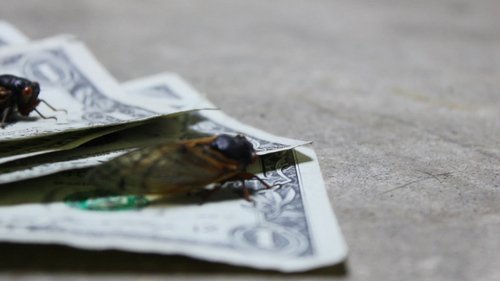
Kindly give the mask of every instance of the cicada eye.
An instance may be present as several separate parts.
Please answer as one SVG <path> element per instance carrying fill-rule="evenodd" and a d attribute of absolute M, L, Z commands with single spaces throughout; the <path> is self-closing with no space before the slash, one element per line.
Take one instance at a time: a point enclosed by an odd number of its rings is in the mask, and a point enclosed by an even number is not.
<path fill-rule="evenodd" d="M 33 92 L 31 87 L 26 87 L 24 88 L 22 93 L 25 98 L 30 98 Z"/>

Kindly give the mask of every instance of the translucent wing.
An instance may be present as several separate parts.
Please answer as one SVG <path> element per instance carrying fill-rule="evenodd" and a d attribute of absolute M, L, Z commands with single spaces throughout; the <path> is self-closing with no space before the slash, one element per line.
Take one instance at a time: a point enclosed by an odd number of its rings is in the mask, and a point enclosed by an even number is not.
<path fill-rule="evenodd" d="M 224 181 L 243 171 L 238 170 L 239 166 L 237 162 L 226 158 L 218 152 L 207 147 L 205 139 L 201 141 L 191 141 L 147 147 L 132 152 L 117 158 L 97 167 L 89 173 L 89 182 L 97 187 L 125 192 L 147 194 L 168 194 L 184 192 L 194 189 L 201 188 L 211 183 Z"/>

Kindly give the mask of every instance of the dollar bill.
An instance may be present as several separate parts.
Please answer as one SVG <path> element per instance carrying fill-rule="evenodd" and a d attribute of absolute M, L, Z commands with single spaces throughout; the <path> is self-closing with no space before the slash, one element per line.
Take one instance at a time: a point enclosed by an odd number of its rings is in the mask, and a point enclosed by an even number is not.
<path fill-rule="evenodd" d="M 187 109 L 181 108 L 174 108 L 163 105 L 159 106 L 155 103 L 144 103 L 140 100 L 132 99 L 97 61 L 83 43 L 69 36 L 60 36 L 52 38 L 9 47 L 0 47 L 0 73 L 8 73 L 39 82 L 42 90 L 40 97 L 55 108 L 59 108 L 67 111 L 54 111 L 42 104 L 36 108 L 45 116 L 57 119 L 46 119 L 36 116 L 25 117 L 17 116 L 0 133 L 0 140 L 17 140 L 85 129 L 136 122 L 163 115 L 172 114 Z"/>
<path fill-rule="evenodd" d="M 258 155 L 287 150 L 310 142 L 305 141 L 279 137 L 267 133 L 239 122 L 218 110 L 201 110 L 159 118 L 132 128 L 116 132 L 102 137 L 96 140 L 72 149 L 33 156 L 6 162 L 0 164 L 0 184 L 43 176 L 62 171 L 67 170 L 91 167 L 112 159 L 136 148 L 148 145 L 184 139 L 190 139 L 219 134 L 244 134 L 252 143 Z M 202 108 L 209 108 L 214 105 L 175 74 L 164 73 L 150 77 L 136 80 L 124 84 L 125 92 L 133 98 L 140 99 L 144 102 L 156 102 L 157 106 L 172 104 L 177 107 L 190 107 L 189 103 L 193 101 Z"/>
<path fill-rule="evenodd" d="M 113 126 L 101 128 L 96 128 L 73 132 L 63 133 L 55 135 L 44 136 L 35 138 L 31 138 L 24 140 L 0 142 L 0 164 L 20 159 L 51 152 L 73 149 L 89 141 L 110 133 L 140 125 L 140 124 L 135 123 L 121 126 Z"/>
<path fill-rule="evenodd" d="M 43 153 L 74 148 L 90 140 L 108 133 L 116 131 L 123 127 L 113 126 L 115 127 L 99 128 L 83 131 L 66 133 L 62 133 L 55 136 L 51 135 L 25 140 L 4 141 L 0 143 L 0 163 L 2 163 Z M 4 21 L 0 21 L 0 47 L 10 45 L 29 43 L 30 39 L 18 29 L 9 23 Z"/>
<path fill-rule="evenodd" d="M 47 132 L 44 133 L 37 128 L 37 123 L 43 119 L 36 119 L 30 118 L 24 124 L 24 128 L 18 124 L 10 124 L 18 130 L 9 133 L 9 129 L 0 131 L 0 164 L 10 161 L 44 153 L 62 150 L 67 150 L 78 146 L 85 142 L 108 133 L 129 127 L 131 125 L 123 126 L 114 126 L 111 128 L 103 128 L 99 126 L 95 129 L 90 123 L 75 131 L 75 128 L 81 120 L 74 120 L 66 123 L 66 128 L 60 128 L 56 127 L 53 120 L 47 123 L 47 126 L 54 125 L 54 128 L 50 129 L 54 132 L 62 132 L 55 135 Z M 156 112 L 157 115 L 166 115 L 179 112 L 196 109 L 197 104 L 195 99 L 185 100 L 181 101 L 173 99 L 166 99 L 161 95 L 156 99 L 150 99 L 145 105 L 151 107 L 150 112 Z M 29 41 L 28 37 L 7 22 L 0 22 L 0 47 L 12 44 L 27 44 Z M 54 59 L 37 63 L 42 65 L 37 67 L 30 72 L 37 70 L 38 76 L 62 70 L 55 67 L 44 67 L 43 65 L 56 65 L 60 68 L 66 64 Z M 62 36 L 49 40 L 56 48 L 61 47 L 58 45 L 71 45 L 71 38 Z M 145 104 L 136 96 L 129 95 L 121 89 L 121 100 L 125 100 L 135 104 Z M 35 48 L 35 53 L 43 53 L 44 51 L 37 50 L 36 44 L 32 44 L 36 47 L 24 47 L 30 50 Z M 174 83 L 171 87 L 170 91 L 179 91 Z M 109 99 L 102 100 L 102 96 L 100 101 L 104 104 L 111 102 Z M 72 75 L 70 67 L 62 67 L 66 69 L 66 72 Z M 133 125 L 137 125 L 141 118 L 134 120 Z M 37 54 L 37 56 L 47 59 L 47 56 Z M 23 133 L 24 129 L 32 132 L 28 134 Z M 94 61 L 86 61 L 92 64 L 99 65 Z M 76 110 L 74 107 L 70 109 L 74 114 Z M 100 113 L 97 111 L 91 114 L 99 115 Z M 111 106 L 117 105 L 117 103 L 112 103 Z M 64 108 L 70 107 L 67 103 Z M 82 128 L 89 131 L 81 131 Z M 174 103 L 169 105 L 168 101 Z M 40 67 L 43 71 L 40 74 Z M 111 125 L 117 125 L 112 122 Z M 56 88 L 60 86 L 55 85 Z M 48 89 L 49 93 L 52 91 Z M 4 138 L 1 137 L 2 133 Z"/>
<path fill-rule="evenodd" d="M 32 138 L 11 140 L 0 142 L 0 164 L 10 162 L 16 160 L 46 153 L 67 150 L 75 148 L 91 140 L 109 133 L 144 124 L 155 118 L 142 121 L 138 121 L 118 126 L 110 126 L 60 133 L 55 135 L 41 136 Z M 149 82 L 156 82 L 149 79 L 143 80 L 136 80 L 137 83 L 130 83 L 132 91 L 123 90 L 123 96 L 130 100 L 140 100 L 149 104 L 153 104 L 158 107 L 169 108 L 173 108 L 171 115 L 188 112 L 191 110 L 195 110 L 200 107 L 207 108 L 212 108 L 216 106 L 206 102 L 202 96 L 190 88 L 183 80 L 172 74 L 173 75 L 164 75 L 163 82 L 157 81 L 156 85 Z M 7 163 L 11 170 L 16 170 L 15 165 Z M 136 94 L 142 89 L 145 91 L 143 96 Z M 26 162 L 16 162 L 18 166 Z M 156 118 L 160 118 L 170 114 L 166 114 Z M 36 159 L 44 159 L 42 156 Z M 144 88 L 140 88 L 143 84 Z"/>
<path fill-rule="evenodd" d="M 0 240 L 25 243 L 57 243 L 85 249 L 117 249 L 129 251 L 168 254 L 180 254 L 196 258 L 242 266 L 291 272 L 304 271 L 341 262 L 346 257 L 347 249 L 329 203 L 315 154 L 311 149 L 302 147 L 295 149 L 262 156 L 260 162 L 250 167 L 250 171 L 255 173 L 270 184 L 275 185 L 272 189 L 266 189 L 257 181 L 247 181 L 246 185 L 251 191 L 252 203 L 242 199 L 241 186 L 237 183 L 228 183 L 200 206 L 204 192 L 168 197 L 113 194 L 105 190 L 97 190 L 85 183 L 85 170 L 73 170 L 4 186 L 0 198 Z"/>

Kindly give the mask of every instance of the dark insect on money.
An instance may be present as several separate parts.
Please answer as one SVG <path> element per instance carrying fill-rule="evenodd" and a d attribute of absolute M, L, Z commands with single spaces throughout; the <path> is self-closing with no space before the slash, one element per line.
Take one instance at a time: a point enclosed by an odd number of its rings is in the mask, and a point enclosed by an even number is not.
<path fill-rule="evenodd" d="M 151 146 L 139 149 L 118 157 L 99 166 L 90 171 L 87 177 L 89 183 L 99 188 L 118 191 L 122 193 L 143 194 L 158 194 L 163 195 L 185 193 L 202 188 L 215 182 L 215 187 L 202 199 L 204 200 L 211 194 L 220 188 L 225 182 L 241 180 L 245 199 L 250 202 L 249 192 L 245 184 L 245 180 L 257 178 L 267 189 L 272 187 L 254 174 L 246 171 L 246 167 L 257 160 L 257 155 L 251 143 L 242 135 L 231 136 L 227 135 L 219 135 L 210 137 L 176 142 Z"/>
<path fill-rule="evenodd" d="M 54 117 L 46 117 L 39 112 L 36 108 L 41 102 L 45 103 L 49 108 L 55 111 L 59 111 L 43 100 L 38 98 L 40 91 L 40 87 L 38 82 L 19 77 L 12 75 L 0 75 L 0 113 L 2 117 L 0 125 L 2 129 L 4 129 L 8 118 L 16 111 L 23 116 L 27 116 L 34 110 L 38 115 L 44 119 L 57 119 Z"/>

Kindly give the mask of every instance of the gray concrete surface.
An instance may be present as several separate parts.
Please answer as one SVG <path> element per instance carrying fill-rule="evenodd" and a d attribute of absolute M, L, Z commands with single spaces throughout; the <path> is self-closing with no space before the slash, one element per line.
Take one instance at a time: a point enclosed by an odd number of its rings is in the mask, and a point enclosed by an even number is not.
<path fill-rule="evenodd" d="M 54 246 L 30 246 L 0 243 L 2 259 L 0 279 L 7 280 L 186 280 L 317 280 L 500 280 L 500 111 L 500 1 L 390 1 L 386 0 L 360 1 L 285 0 L 269 1 L 76 1 L 45 1 L 0 1 L 0 17 L 14 24 L 34 39 L 61 33 L 73 33 L 86 42 L 103 64 L 121 81 L 165 71 L 177 72 L 233 117 L 275 134 L 311 140 L 320 160 L 330 199 L 350 249 L 349 258 L 344 265 L 291 276 L 208 263 L 180 257 L 166 257 L 115 252 L 89 252 Z"/>

